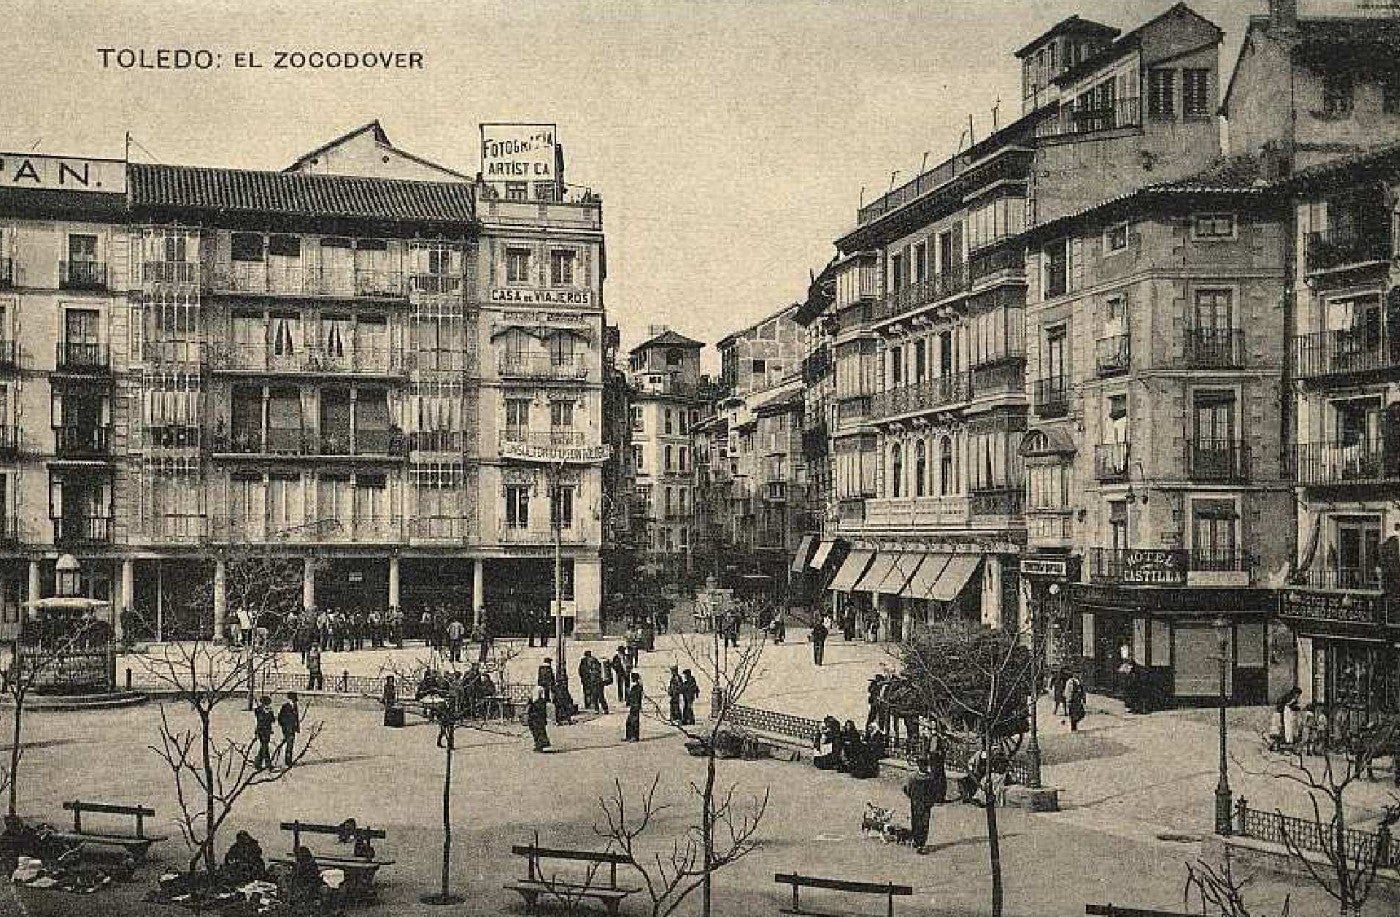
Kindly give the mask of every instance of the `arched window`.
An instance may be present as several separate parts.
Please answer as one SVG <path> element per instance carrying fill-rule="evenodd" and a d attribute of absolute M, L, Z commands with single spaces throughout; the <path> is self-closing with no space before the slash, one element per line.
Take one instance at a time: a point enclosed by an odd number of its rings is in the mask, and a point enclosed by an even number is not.
<path fill-rule="evenodd" d="M 891 497 L 903 497 L 903 464 L 902 447 L 897 444 L 892 446 L 890 451 L 891 459 Z"/>
<path fill-rule="evenodd" d="M 956 466 L 952 438 L 946 436 L 940 441 L 939 454 L 939 477 L 940 495 L 947 496 L 954 494 L 957 490 L 956 473 Z"/>
<path fill-rule="evenodd" d="M 925 497 L 928 491 L 927 484 L 927 466 L 926 445 L 923 439 L 916 442 L 915 453 L 915 497 Z"/>

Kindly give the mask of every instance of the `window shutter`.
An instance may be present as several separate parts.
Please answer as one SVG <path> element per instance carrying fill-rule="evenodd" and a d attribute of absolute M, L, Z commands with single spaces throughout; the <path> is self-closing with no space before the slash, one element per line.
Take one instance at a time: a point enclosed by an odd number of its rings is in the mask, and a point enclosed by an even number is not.
<path fill-rule="evenodd" d="M 64 415 L 63 408 L 63 394 L 58 391 L 54 391 L 51 397 L 51 412 L 52 416 L 51 425 L 55 428 L 62 427 Z"/>
<path fill-rule="evenodd" d="M 49 513 L 51 519 L 58 519 L 62 518 L 63 498 L 63 483 L 61 479 L 51 479 L 50 485 L 49 502 L 50 502 Z"/>

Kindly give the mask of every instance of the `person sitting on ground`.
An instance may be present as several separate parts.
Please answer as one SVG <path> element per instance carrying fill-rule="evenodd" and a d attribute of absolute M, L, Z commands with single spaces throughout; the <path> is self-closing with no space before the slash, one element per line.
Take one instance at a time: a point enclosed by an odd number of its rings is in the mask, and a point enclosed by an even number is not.
<path fill-rule="evenodd" d="M 841 763 L 838 769 L 849 774 L 859 766 L 865 751 L 865 746 L 861 732 L 855 725 L 853 720 L 847 720 L 841 731 Z"/>
<path fill-rule="evenodd" d="M 860 780 L 879 776 L 880 762 L 886 751 L 887 741 L 877 724 L 872 723 L 867 729 L 860 743 L 860 753 L 853 758 L 849 773 Z"/>
<path fill-rule="evenodd" d="M 234 884 L 243 884 L 251 881 L 266 879 L 266 868 L 261 847 L 255 839 L 246 831 L 238 831 L 234 842 L 226 853 L 223 872 L 226 878 Z"/>
<path fill-rule="evenodd" d="M 293 868 L 289 881 L 288 896 L 288 904 L 294 908 L 300 908 L 309 913 L 314 906 L 319 903 L 327 890 L 326 886 L 321 877 L 319 868 L 310 850 L 305 845 L 296 847 Z"/>
<path fill-rule="evenodd" d="M 841 760 L 841 731 L 839 723 L 833 716 L 829 715 L 823 719 L 821 727 L 815 740 L 816 753 L 813 757 L 813 765 L 819 769 L 828 770 L 834 770 L 838 768 Z"/>

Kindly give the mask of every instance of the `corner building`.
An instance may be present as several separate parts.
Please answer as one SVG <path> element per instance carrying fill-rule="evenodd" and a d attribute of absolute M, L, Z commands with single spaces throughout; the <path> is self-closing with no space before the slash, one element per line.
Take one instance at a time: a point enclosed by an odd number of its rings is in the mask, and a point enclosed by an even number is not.
<path fill-rule="evenodd" d="M 0 299 L 11 356 L 5 408 L 10 444 L 2 480 L 8 524 L 3 579 L 7 621 L 20 598 L 45 594 L 58 553 L 73 553 L 82 561 L 88 593 L 114 601 L 114 625 L 138 627 L 140 638 L 178 639 L 196 625 L 186 610 L 212 589 L 216 629 L 231 615 L 223 598 L 227 556 L 245 546 L 302 560 L 305 607 L 399 609 L 409 623 L 428 604 L 470 617 L 491 607 L 493 632 L 510 632 L 517 608 L 549 605 L 554 541 L 544 464 L 517 464 L 511 443 L 597 445 L 601 438 L 602 259 L 601 204 L 565 186 L 537 201 L 498 201 L 488 187 L 395 148 L 376 121 L 309 153 L 282 173 L 35 157 L 39 188 L 0 190 L 7 287 Z M 581 633 L 598 629 L 598 464 L 564 464 L 556 510 L 566 559 L 563 613 Z M 105 177 L 101 191 L 60 184 L 62 163 Z M 507 393 L 544 407 L 505 423 Z"/>

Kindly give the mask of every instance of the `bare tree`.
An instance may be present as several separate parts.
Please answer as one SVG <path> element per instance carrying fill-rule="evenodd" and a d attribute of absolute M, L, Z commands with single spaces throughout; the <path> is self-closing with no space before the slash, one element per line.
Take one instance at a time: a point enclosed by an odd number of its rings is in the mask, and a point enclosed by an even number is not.
<path fill-rule="evenodd" d="M 222 642 L 212 623 L 213 583 L 206 584 L 206 599 L 197 611 L 202 617 L 196 639 L 169 645 L 161 652 L 138 656 L 138 663 L 150 678 L 173 694 L 175 704 L 187 708 L 196 720 L 194 728 L 173 723 L 166 703 L 161 704 L 161 719 L 157 741 L 148 747 L 167 764 L 173 779 L 179 808 L 178 825 L 191 854 L 188 871 L 212 874 L 216 869 L 216 835 L 249 788 L 283 779 L 288 770 L 258 769 L 256 738 L 239 739 L 223 733 L 216 721 L 216 711 L 230 699 L 253 690 L 256 683 L 277 672 L 279 664 L 278 643 L 288 631 L 294 605 L 290 594 L 299 582 L 300 567 L 283 558 L 246 553 L 227 560 L 227 581 L 234 608 L 244 611 L 254 633 L 247 646 Z M 303 720 L 299 747 L 290 758 L 293 765 L 303 761 L 319 736 L 323 724 Z"/>
<path fill-rule="evenodd" d="M 1187 877 L 1183 900 L 1189 905 L 1193 899 L 1199 904 L 1201 914 L 1218 915 L 1222 917 L 1254 917 L 1254 913 L 1247 907 L 1246 892 L 1253 879 L 1253 875 L 1241 877 L 1236 875 L 1230 850 L 1227 846 L 1222 864 L 1218 865 L 1202 860 L 1187 865 Z M 1290 898 L 1286 896 L 1279 917 L 1289 917 Z"/>
<path fill-rule="evenodd" d="M 924 711 L 947 727 L 970 727 L 976 732 L 984 766 L 980 775 L 989 855 L 992 916 L 1002 917 L 1004 890 L 994 782 L 997 757 L 1009 757 L 999 746 L 1004 740 L 1017 739 L 1027 731 L 1028 697 L 1033 697 L 1033 683 L 1036 667 L 1034 655 L 1018 632 L 990 629 L 973 620 L 953 619 L 932 622 L 902 644 L 899 650 L 903 673 Z"/>
<path fill-rule="evenodd" d="M 14 817 L 17 813 L 18 777 L 23 752 L 22 739 L 23 720 L 29 695 L 45 676 L 54 672 L 78 650 L 86 646 L 99 630 L 92 619 L 84 618 L 73 628 L 64 632 L 38 634 L 33 641 L 18 639 L 13 644 L 9 670 L 4 675 L 4 690 L 10 701 L 12 722 L 9 761 L 0 774 L 0 784 L 8 793 L 7 814 Z"/>
<path fill-rule="evenodd" d="M 445 652 L 431 649 L 421 657 L 409 661 L 390 663 L 381 668 L 381 674 L 395 681 L 423 688 L 430 686 L 434 702 L 423 707 L 424 713 L 439 726 L 438 746 L 444 750 L 444 770 L 442 794 L 442 820 L 443 838 L 439 891 L 421 898 L 426 904 L 458 904 L 463 898 L 452 893 L 450 886 L 450 862 L 452 842 L 452 772 L 457 730 L 463 728 L 499 733 L 505 731 L 490 726 L 491 706 L 507 687 L 508 665 L 520 650 L 491 641 L 486 661 L 465 664 L 451 661 Z"/>
<path fill-rule="evenodd" d="M 1302 818 L 1288 818 L 1275 809 L 1279 836 L 1291 857 L 1300 863 L 1307 877 L 1337 902 L 1341 917 L 1358 915 L 1372 892 L 1378 867 L 1389 857 L 1390 826 L 1400 817 L 1400 803 L 1387 806 L 1373 843 L 1351 829 L 1349 794 L 1358 780 L 1371 775 L 1374 758 L 1395 751 L 1397 736 L 1396 724 L 1388 722 L 1361 723 L 1348 716 L 1333 721 L 1324 741 L 1310 754 L 1304 743 L 1276 751 L 1266 751 L 1267 764 L 1262 774 L 1302 787 L 1311 811 Z"/>

